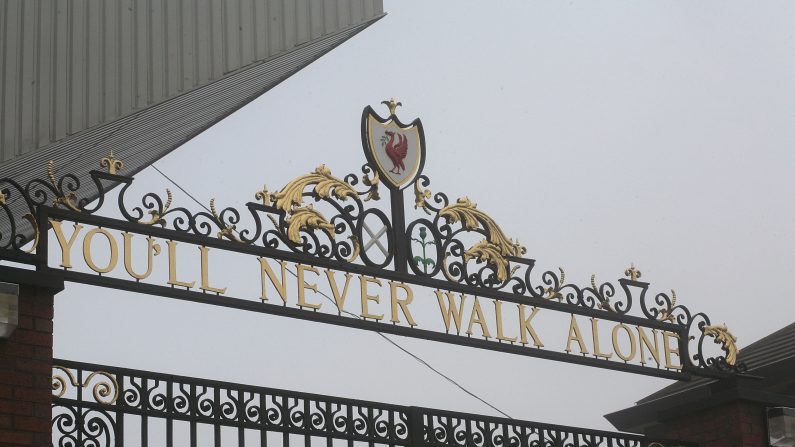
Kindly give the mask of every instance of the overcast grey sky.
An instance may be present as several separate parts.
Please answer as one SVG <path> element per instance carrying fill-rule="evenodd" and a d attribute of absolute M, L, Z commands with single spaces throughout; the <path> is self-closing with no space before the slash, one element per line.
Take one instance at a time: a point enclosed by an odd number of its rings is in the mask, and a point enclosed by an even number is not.
<path fill-rule="evenodd" d="M 791 177 L 795 161 L 795 3 L 714 1 L 386 1 L 388 16 L 156 164 L 206 204 L 212 196 L 225 205 L 244 205 L 265 182 L 273 189 L 325 162 L 337 175 L 358 171 L 363 161 L 359 130 L 361 109 L 393 95 L 405 104 L 398 113 L 404 122 L 420 116 L 425 127 L 428 153 L 425 169 L 434 189 L 452 197 L 469 196 L 501 223 L 508 235 L 519 238 L 542 269 L 565 267 L 568 279 L 586 286 L 592 273 L 602 280 L 616 280 L 633 261 L 656 292 L 675 289 L 680 303 L 728 324 L 743 346 L 792 322 L 795 309 L 789 284 L 795 273 L 795 188 Z M 70 284 L 56 299 L 55 355 L 64 358 L 342 396 L 490 414 L 490 410 L 371 333 L 160 298 Z M 398 341 L 515 418 L 610 429 L 602 415 L 625 407 L 666 384 L 666 380 L 396 337 Z M 136 185 L 159 192 L 171 186 L 151 168 L 139 174 Z M 198 210 L 183 194 L 175 193 L 176 202 Z"/>

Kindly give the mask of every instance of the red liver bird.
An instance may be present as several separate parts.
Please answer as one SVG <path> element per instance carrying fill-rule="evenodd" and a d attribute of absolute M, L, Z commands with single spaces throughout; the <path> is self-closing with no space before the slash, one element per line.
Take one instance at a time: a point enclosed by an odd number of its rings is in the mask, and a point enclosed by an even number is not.
<path fill-rule="evenodd" d="M 401 170 L 405 171 L 405 166 L 403 162 L 407 155 L 408 149 L 408 142 L 406 137 L 400 134 L 397 134 L 398 140 L 395 144 L 395 132 L 389 131 L 385 131 L 386 135 L 388 135 L 389 139 L 385 147 L 385 150 L 387 155 L 393 163 L 393 168 L 389 171 L 400 175 Z"/>

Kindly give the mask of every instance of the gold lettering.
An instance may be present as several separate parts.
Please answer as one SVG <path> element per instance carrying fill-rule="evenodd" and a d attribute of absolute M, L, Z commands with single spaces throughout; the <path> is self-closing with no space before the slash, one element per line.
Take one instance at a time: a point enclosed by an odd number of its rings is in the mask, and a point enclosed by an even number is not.
<path fill-rule="evenodd" d="M 60 266 L 67 269 L 72 268 L 70 253 L 72 247 L 80 231 L 82 230 L 83 226 L 77 223 L 74 223 L 74 230 L 69 240 L 67 241 L 63 233 L 61 221 L 51 219 L 50 221 L 62 251 L 62 260 Z"/>
<path fill-rule="evenodd" d="M 102 228 L 94 228 L 87 233 L 84 239 L 83 246 L 83 254 L 86 264 L 93 270 L 98 273 L 107 273 L 114 269 L 118 260 L 118 246 L 113 236 L 106 230 Z M 110 254 L 110 258 L 106 267 L 101 268 L 94 263 L 91 254 L 91 244 L 93 237 L 98 234 L 102 234 L 107 240 L 109 244 Z"/>
<path fill-rule="evenodd" d="M 631 360 L 635 357 L 637 350 L 636 343 L 636 339 L 634 334 L 629 327 L 622 323 L 615 326 L 612 330 L 612 341 L 613 349 L 617 356 L 626 362 Z M 619 329 L 623 329 L 629 338 L 631 349 L 629 355 L 625 355 L 622 351 L 619 344 L 618 339 L 618 335 Z"/>
<path fill-rule="evenodd" d="M 412 327 L 416 326 L 416 323 L 411 314 L 407 306 L 413 301 L 413 290 L 405 284 L 401 282 L 397 282 L 389 281 L 391 297 L 391 306 L 392 316 L 390 321 L 395 324 L 399 324 L 400 322 L 398 311 L 398 307 L 401 309 L 407 320 L 408 324 Z M 403 289 L 406 293 L 406 298 L 402 300 L 398 299 L 397 294 L 397 288 Z"/>
<path fill-rule="evenodd" d="M 266 282 L 267 284 L 266 278 L 269 278 L 271 282 L 276 289 L 285 305 L 287 304 L 286 283 L 286 268 L 283 262 L 276 260 L 276 261 L 281 267 L 281 283 L 276 277 L 276 275 L 265 258 L 261 257 L 258 258 L 261 268 L 261 301 L 267 301 Z"/>
<path fill-rule="evenodd" d="M 159 255 L 161 251 L 161 248 L 159 244 L 155 243 L 155 239 L 151 237 L 147 237 L 148 251 L 148 258 L 147 269 L 144 274 L 136 274 L 132 266 L 132 233 L 123 232 L 124 256 L 124 261 L 125 269 L 130 276 L 138 280 L 146 279 L 147 277 L 151 275 L 153 268 L 153 256 Z"/>
<path fill-rule="evenodd" d="M 352 275 L 346 272 L 345 275 L 345 283 L 342 294 L 340 294 L 336 280 L 334 278 L 334 271 L 330 270 L 325 270 L 326 275 L 331 288 L 332 294 L 339 312 L 341 313 L 343 309 L 346 299 L 350 282 Z"/>
<path fill-rule="evenodd" d="M 638 333 L 639 338 L 640 354 L 640 364 L 645 366 L 646 362 L 644 350 L 644 346 L 649 349 L 652 356 L 656 362 L 658 367 L 660 364 L 660 357 L 658 341 L 657 332 L 656 330 L 652 329 L 652 334 L 654 343 L 653 347 L 651 342 L 644 331 L 642 327 L 636 326 Z"/>
<path fill-rule="evenodd" d="M 670 369 L 681 370 L 683 365 L 679 364 L 672 364 L 671 354 L 676 354 L 677 357 L 680 357 L 680 354 L 678 344 L 679 337 L 678 334 L 666 331 L 663 331 L 663 343 L 665 355 L 665 359 L 666 363 L 665 367 Z M 674 339 L 677 344 L 676 348 L 671 347 L 668 341 L 670 339 Z M 681 363 L 681 357 L 680 360 Z"/>
<path fill-rule="evenodd" d="M 305 266 L 301 264 L 297 264 L 298 295 L 298 301 L 297 305 L 302 308 L 309 308 L 317 310 L 321 307 L 321 303 L 309 303 L 306 301 L 305 292 L 306 289 L 312 290 L 316 293 L 318 292 L 316 284 L 307 284 L 304 278 L 306 271 L 312 272 L 319 275 L 318 271 L 315 267 L 309 266 Z"/>
<path fill-rule="evenodd" d="M 491 337 L 490 333 L 485 320 L 481 306 L 477 297 L 475 297 L 475 301 L 473 307 L 468 328 L 466 334 L 471 336 L 473 334 L 472 330 L 473 324 L 478 324 L 484 337 L 487 338 Z"/>
<path fill-rule="evenodd" d="M 567 341 L 567 345 L 565 351 L 570 354 L 572 351 L 570 346 L 572 341 L 577 341 L 580 350 L 582 354 L 588 354 L 589 352 L 584 341 L 580 330 L 578 324 L 574 315 L 571 315 L 571 319 L 568 338 Z"/>
<path fill-rule="evenodd" d="M 208 264 L 208 256 L 209 248 L 204 246 L 200 246 L 199 248 L 201 256 L 200 255 L 201 273 L 201 285 L 200 289 L 206 292 L 211 292 L 219 294 L 224 294 L 227 289 L 226 287 L 222 288 L 216 288 L 209 285 Z"/>
<path fill-rule="evenodd" d="M 497 335 L 497 339 L 501 341 L 515 342 L 517 339 L 517 337 L 506 337 L 503 332 L 503 325 L 501 307 L 503 303 L 499 300 L 494 300 L 496 319 Z"/>
<path fill-rule="evenodd" d="M 521 342 L 523 345 L 528 343 L 527 333 L 529 333 L 533 341 L 534 346 L 539 347 L 539 348 L 544 346 L 535 330 L 533 329 L 531 321 L 539 311 L 539 308 L 534 307 L 529 317 L 525 317 L 525 306 L 521 304 L 518 304 L 519 312 L 519 318 Z"/>
<path fill-rule="evenodd" d="M 603 358 L 608 359 L 612 357 L 612 353 L 606 354 L 601 352 L 600 348 L 598 328 L 598 324 L 599 320 L 598 319 L 590 318 L 591 322 L 594 350 L 594 356 L 598 358 L 599 357 Z"/>
<path fill-rule="evenodd" d="M 456 306 L 453 292 L 444 292 L 438 289 L 434 291 L 436 295 L 438 303 L 447 332 L 449 333 L 450 329 L 451 316 L 457 331 L 459 335 L 462 323 L 463 310 L 466 297 L 464 294 L 460 294 L 460 306 Z M 446 307 L 442 295 L 443 293 L 447 298 L 448 305 Z"/>
<path fill-rule="evenodd" d="M 180 286 L 188 288 L 194 287 L 196 281 L 186 282 L 177 280 L 177 269 L 176 248 L 178 244 L 176 241 L 169 240 L 167 243 L 168 248 L 169 268 L 169 277 L 168 284 L 174 286 Z"/>
<path fill-rule="evenodd" d="M 370 318 L 376 320 L 380 320 L 384 318 L 384 314 L 370 314 L 368 306 L 370 300 L 380 304 L 380 295 L 369 295 L 367 289 L 368 283 L 377 284 L 378 286 L 382 286 L 381 281 L 377 278 L 368 278 L 364 276 L 360 276 L 361 304 L 362 310 L 360 315 L 364 318 Z"/>

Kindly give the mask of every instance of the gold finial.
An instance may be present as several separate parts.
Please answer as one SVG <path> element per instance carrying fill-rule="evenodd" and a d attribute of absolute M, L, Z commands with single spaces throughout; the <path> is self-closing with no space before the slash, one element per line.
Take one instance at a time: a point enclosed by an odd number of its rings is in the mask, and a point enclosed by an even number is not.
<path fill-rule="evenodd" d="M 263 185 L 263 188 L 255 193 L 255 199 L 257 200 L 261 200 L 263 206 L 270 206 L 271 204 L 271 195 L 267 188 L 267 185 Z"/>
<path fill-rule="evenodd" d="M 100 160 L 100 167 L 105 167 L 110 175 L 117 175 L 117 170 L 121 170 L 125 164 L 122 161 L 115 158 L 112 150 L 110 150 L 109 155 L 104 157 Z"/>
<path fill-rule="evenodd" d="M 640 278 L 642 274 L 641 273 L 634 265 L 632 262 L 630 268 L 626 269 L 625 272 L 625 276 L 629 277 L 631 281 L 636 281 Z"/>
<path fill-rule="evenodd" d="M 386 100 L 381 102 L 381 103 L 386 105 L 389 109 L 390 113 L 390 115 L 395 115 L 396 109 L 398 106 L 402 106 L 402 103 L 397 101 L 393 97 L 388 100 L 389 101 Z"/>

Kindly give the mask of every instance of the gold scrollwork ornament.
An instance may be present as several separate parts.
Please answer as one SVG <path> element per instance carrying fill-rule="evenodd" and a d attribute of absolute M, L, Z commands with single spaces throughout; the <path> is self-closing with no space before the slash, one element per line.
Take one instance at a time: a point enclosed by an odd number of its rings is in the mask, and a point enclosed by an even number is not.
<path fill-rule="evenodd" d="M 725 324 L 720 325 L 709 325 L 704 327 L 703 332 L 706 335 L 713 337 L 718 342 L 722 343 L 722 348 L 726 355 L 725 360 L 728 365 L 735 365 L 736 363 L 739 350 L 736 344 L 737 338 L 730 332 Z"/>
<path fill-rule="evenodd" d="M 65 367 L 55 365 L 57 366 L 53 366 L 52 387 L 53 395 L 56 397 L 63 397 L 68 390 L 69 386 L 75 387 L 80 386 L 73 372 Z M 60 371 L 61 373 L 55 372 Z"/>
<path fill-rule="evenodd" d="M 47 165 L 47 174 L 52 187 L 56 192 L 57 196 L 52 203 L 54 207 L 58 207 L 59 205 L 63 205 L 72 211 L 81 212 L 77 205 L 77 197 L 73 191 L 66 195 L 58 185 L 58 183 L 54 173 L 54 163 L 51 159 Z"/>
<path fill-rule="evenodd" d="M 364 201 L 368 201 L 372 200 L 376 201 L 380 199 L 379 189 L 380 179 L 378 172 L 374 169 L 372 169 L 372 178 L 366 174 L 362 174 L 362 183 L 366 186 L 370 187 L 364 200 Z"/>
<path fill-rule="evenodd" d="M 148 211 L 151 217 L 147 220 L 142 219 L 137 222 L 144 225 L 153 225 L 157 224 L 162 226 L 164 229 L 166 226 L 166 222 L 163 216 L 169 209 L 171 205 L 173 200 L 173 196 L 171 191 L 167 187 L 166 192 L 167 198 L 165 203 L 162 209 L 162 211 L 153 209 Z"/>
<path fill-rule="evenodd" d="M 118 398 L 119 388 L 116 376 L 110 373 L 103 371 L 95 371 L 88 375 L 82 383 L 78 381 L 74 373 L 70 369 L 56 364 L 53 368 L 52 385 L 53 395 L 56 397 L 63 397 L 70 387 L 80 387 L 86 389 L 92 382 L 95 377 L 99 377 L 102 379 L 97 380 L 92 389 L 92 394 L 96 402 L 102 404 L 111 405 L 115 404 Z"/>
<path fill-rule="evenodd" d="M 595 295 L 599 301 L 598 308 L 605 310 L 609 312 L 615 312 L 615 310 L 611 304 L 609 298 L 602 295 L 596 283 L 595 274 L 591 274 L 591 285 Z"/>
<path fill-rule="evenodd" d="M 553 287 L 551 286 L 546 288 L 545 292 L 546 294 L 546 298 L 550 300 L 554 299 L 560 301 L 564 298 L 560 290 L 565 284 L 565 278 L 566 280 L 565 271 L 560 266 L 558 269 L 560 273 L 560 278 L 557 287 Z"/>
<path fill-rule="evenodd" d="M 481 227 L 486 231 L 487 239 L 477 243 L 465 251 L 464 256 L 465 261 L 472 259 L 489 263 L 495 268 L 497 278 L 501 283 L 508 279 L 508 267 L 509 263 L 507 257 L 512 256 L 522 256 L 527 250 L 520 244 L 508 238 L 494 220 L 488 215 L 477 209 L 477 205 L 468 198 L 458 198 L 456 203 L 442 208 L 439 212 L 439 216 L 443 217 L 448 224 L 461 222 L 462 226 L 468 230 L 476 230 Z"/>
<path fill-rule="evenodd" d="M 672 288 L 671 293 L 672 299 L 670 309 L 664 309 L 660 311 L 659 318 L 660 321 L 665 321 L 674 322 L 674 318 L 673 311 L 676 306 L 677 302 L 677 297 L 675 292 Z"/>
<path fill-rule="evenodd" d="M 242 243 L 242 241 L 235 233 L 236 229 L 236 225 L 229 225 L 225 223 L 221 220 L 220 216 L 216 209 L 215 204 L 215 198 L 212 198 L 209 203 L 211 212 L 216 221 L 219 226 L 219 231 L 216 236 L 220 239 L 226 238 L 234 242 Z"/>
<path fill-rule="evenodd" d="M 429 215 L 431 214 L 427 207 L 427 200 L 431 198 L 432 192 L 428 189 L 423 189 L 420 184 L 421 180 L 418 178 L 414 183 L 415 205 L 415 209 L 422 209 L 425 213 Z"/>
<path fill-rule="evenodd" d="M 94 377 L 103 377 L 107 380 L 100 380 L 92 387 L 92 394 L 95 400 L 99 403 L 110 405 L 114 405 L 118 398 L 119 389 L 117 380 L 115 375 L 102 371 L 97 371 L 91 373 L 85 380 L 81 387 L 87 388 Z"/>

